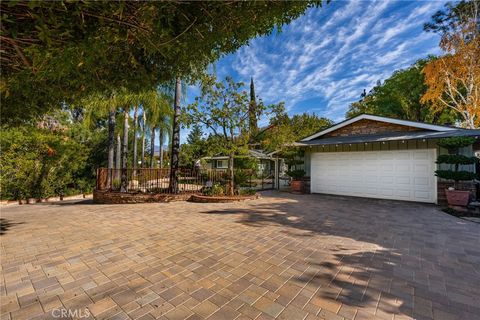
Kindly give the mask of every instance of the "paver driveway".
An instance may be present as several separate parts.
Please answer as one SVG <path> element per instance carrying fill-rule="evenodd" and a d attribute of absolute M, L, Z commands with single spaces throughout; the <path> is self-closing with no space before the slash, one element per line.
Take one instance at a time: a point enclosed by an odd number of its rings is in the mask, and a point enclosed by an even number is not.
<path fill-rule="evenodd" d="M 50 318 L 61 316 L 62 309 L 77 317 L 89 315 L 98 319 L 153 319 L 235 319 L 312 319 L 316 318 L 333 319 L 480 319 L 480 225 L 446 215 L 433 206 L 410 203 L 337 197 L 320 195 L 292 195 L 285 193 L 265 193 L 263 199 L 235 204 L 198 204 L 183 202 L 163 204 L 111 205 L 77 204 L 67 203 L 9 207 L 2 209 L 1 288 L 2 319 L 25 319 L 37 316 Z"/>

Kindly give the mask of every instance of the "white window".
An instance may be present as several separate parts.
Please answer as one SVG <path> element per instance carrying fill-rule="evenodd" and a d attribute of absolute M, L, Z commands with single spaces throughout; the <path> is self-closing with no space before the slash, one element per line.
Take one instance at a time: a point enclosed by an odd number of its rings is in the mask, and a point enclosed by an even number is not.
<path fill-rule="evenodd" d="M 226 160 L 217 160 L 217 168 L 221 169 L 225 169 L 228 168 L 228 161 Z"/>

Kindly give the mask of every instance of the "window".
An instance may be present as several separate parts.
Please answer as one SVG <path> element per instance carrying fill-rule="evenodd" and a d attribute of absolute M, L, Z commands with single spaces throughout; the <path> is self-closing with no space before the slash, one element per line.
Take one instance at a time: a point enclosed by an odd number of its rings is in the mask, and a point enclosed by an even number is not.
<path fill-rule="evenodd" d="M 228 168 L 228 160 L 217 160 L 217 165 L 216 167 L 220 169 L 223 169 Z"/>

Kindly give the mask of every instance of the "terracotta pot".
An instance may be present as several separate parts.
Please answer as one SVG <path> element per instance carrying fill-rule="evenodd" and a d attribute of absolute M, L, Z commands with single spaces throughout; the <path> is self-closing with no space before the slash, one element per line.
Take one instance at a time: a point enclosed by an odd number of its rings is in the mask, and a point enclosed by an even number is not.
<path fill-rule="evenodd" d="M 469 201 L 470 195 L 470 191 L 454 190 L 450 190 L 446 189 L 445 192 L 446 192 L 447 200 L 449 205 L 458 206 L 467 206 Z"/>
<path fill-rule="evenodd" d="M 304 181 L 302 180 L 292 180 L 291 183 L 291 191 L 296 192 L 303 192 L 304 188 Z"/>

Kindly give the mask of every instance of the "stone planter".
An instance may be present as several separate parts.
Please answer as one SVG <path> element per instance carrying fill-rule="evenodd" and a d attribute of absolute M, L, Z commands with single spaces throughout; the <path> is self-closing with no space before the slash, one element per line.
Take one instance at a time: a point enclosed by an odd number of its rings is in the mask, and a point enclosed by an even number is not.
<path fill-rule="evenodd" d="M 193 194 L 189 200 L 189 201 L 193 202 L 206 203 L 226 203 L 239 201 L 250 200 L 254 200 L 259 198 L 258 194 L 253 195 L 237 196 L 211 196 L 199 195 Z"/>
<path fill-rule="evenodd" d="M 470 191 L 456 190 L 450 190 L 446 189 L 445 191 L 447 199 L 448 204 L 451 206 L 461 206 L 466 207 L 468 204 L 470 196 Z"/>

